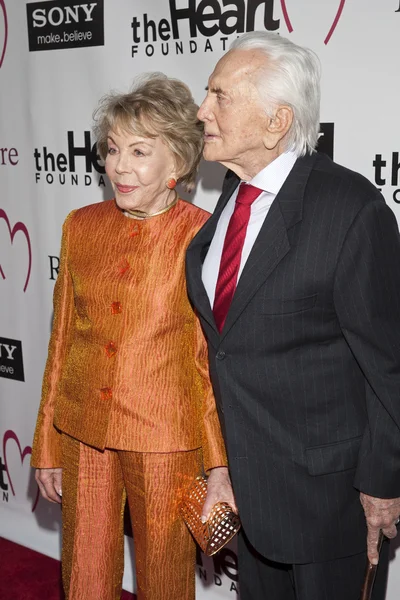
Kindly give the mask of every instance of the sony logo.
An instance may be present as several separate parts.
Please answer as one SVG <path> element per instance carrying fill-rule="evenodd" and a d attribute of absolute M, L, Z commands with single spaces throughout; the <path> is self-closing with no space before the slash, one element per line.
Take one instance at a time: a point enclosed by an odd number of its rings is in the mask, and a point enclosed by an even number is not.
<path fill-rule="evenodd" d="M 79 23 L 82 17 L 85 22 L 93 21 L 92 13 L 98 2 L 92 2 L 94 3 L 78 4 L 80 5 L 46 8 L 37 8 L 32 13 L 33 23 L 33 27 L 39 28 L 44 27 L 49 23 L 51 26 L 57 27 L 64 24 Z"/>
<path fill-rule="evenodd" d="M 0 358 L 2 358 L 10 360 L 14 360 L 13 354 L 17 347 L 17 346 L 10 345 L 2 343 L 0 343 Z"/>

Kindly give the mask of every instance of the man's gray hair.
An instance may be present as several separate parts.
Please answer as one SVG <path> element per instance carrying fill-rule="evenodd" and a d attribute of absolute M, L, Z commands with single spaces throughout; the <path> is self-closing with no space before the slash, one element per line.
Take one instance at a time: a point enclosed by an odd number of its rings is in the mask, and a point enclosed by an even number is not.
<path fill-rule="evenodd" d="M 267 59 L 264 68 L 257 70 L 254 81 L 267 114 L 272 117 L 274 109 L 281 105 L 286 105 L 292 108 L 294 117 L 292 125 L 287 135 L 286 150 L 293 150 L 298 157 L 314 151 L 316 147 L 319 135 L 320 119 L 320 62 L 316 54 L 309 49 L 297 45 L 285 38 L 277 34 L 268 32 L 249 32 L 234 40 L 229 50 L 253 50 L 257 49 L 263 52 Z"/>

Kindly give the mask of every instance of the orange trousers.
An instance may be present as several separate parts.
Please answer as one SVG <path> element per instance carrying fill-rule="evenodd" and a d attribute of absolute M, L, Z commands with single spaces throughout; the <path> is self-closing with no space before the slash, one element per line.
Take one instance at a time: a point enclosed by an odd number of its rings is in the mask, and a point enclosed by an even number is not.
<path fill-rule="evenodd" d="M 63 493 L 62 500 L 63 534 L 62 563 L 63 582 L 66 600 L 120 600 L 124 560 L 123 516 L 126 497 L 128 500 L 134 539 L 138 600 L 195 600 L 195 544 L 186 526 L 178 514 L 178 507 L 182 494 L 201 471 L 201 450 L 161 454 L 157 453 L 141 453 L 106 449 L 103 453 L 62 434 Z"/>

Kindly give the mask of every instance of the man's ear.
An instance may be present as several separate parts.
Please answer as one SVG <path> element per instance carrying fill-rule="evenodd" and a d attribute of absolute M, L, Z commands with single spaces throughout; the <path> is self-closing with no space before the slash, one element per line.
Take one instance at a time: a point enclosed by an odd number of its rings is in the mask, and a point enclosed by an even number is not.
<path fill-rule="evenodd" d="M 267 122 L 263 140 L 265 148 L 269 150 L 275 149 L 276 147 L 290 129 L 293 121 L 293 111 L 291 107 L 287 106 L 279 106 L 273 117 L 267 116 Z"/>

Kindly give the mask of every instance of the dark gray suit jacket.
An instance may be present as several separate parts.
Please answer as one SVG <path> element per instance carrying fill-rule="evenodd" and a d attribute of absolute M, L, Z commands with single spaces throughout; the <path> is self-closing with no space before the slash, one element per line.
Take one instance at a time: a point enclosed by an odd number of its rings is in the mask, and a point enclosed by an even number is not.
<path fill-rule="evenodd" d="M 201 318 L 209 344 L 210 369 L 228 453 L 232 480 L 244 529 L 251 543 L 261 554 L 273 560 L 290 563 L 322 561 L 362 552 L 366 546 L 366 527 L 358 490 L 379 497 L 400 497 L 400 244 L 396 219 L 379 192 L 365 178 L 332 162 L 323 153 L 299 158 L 272 205 L 238 283 L 222 334 L 217 331 L 201 276 L 202 264 L 224 206 L 239 182 L 234 174 L 227 177 L 216 211 L 190 244 L 187 255 L 188 293 Z"/>

